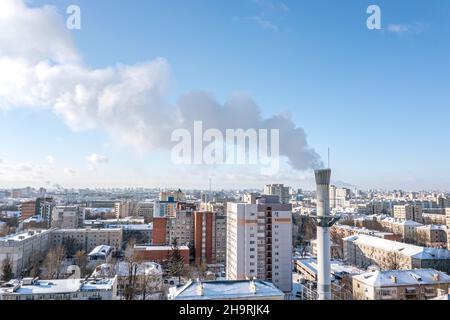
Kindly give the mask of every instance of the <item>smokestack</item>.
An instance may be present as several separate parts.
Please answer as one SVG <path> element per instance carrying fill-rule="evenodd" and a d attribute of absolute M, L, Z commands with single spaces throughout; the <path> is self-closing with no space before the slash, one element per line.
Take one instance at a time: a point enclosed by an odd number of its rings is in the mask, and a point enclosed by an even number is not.
<path fill-rule="evenodd" d="M 330 251 L 330 237 L 329 228 L 335 221 L 330 217 L 329 194 L 329 189 L 331 173 L 331 169 L 315 170 L 315 176 L 317 192 L 317 215 L 316 219 L 317 231 L 317 252 L 318 274 L 318 280 L 317 287 L 319 300 L 331 300 L 331 271 L 330 260 L 331 256 Z"/>

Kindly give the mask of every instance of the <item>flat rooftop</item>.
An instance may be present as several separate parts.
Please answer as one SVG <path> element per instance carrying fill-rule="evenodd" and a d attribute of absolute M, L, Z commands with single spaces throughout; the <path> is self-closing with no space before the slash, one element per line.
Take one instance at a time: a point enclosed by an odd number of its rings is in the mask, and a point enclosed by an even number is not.
<path fill-rule="evenodd" d="M 160 251 L 171 250 L 172 248 L 172 246 L 168 245 L 136 245 L 135 244 L 134 249 L 143 250 Z M 189 247 L 185 245 L 181 245 L 177 247 L 180 250 L 189 250 Z"/>
<path fill-rule="evenodd" d="M 67 293 L 72 293 L 82 291 L 105 290 L 111 290 L 115 280 L 114 278 L 105 278 L 103 279 L 89 279 L 86 281 L 83 279 L 69 279 L 47 280 L 39 280 L 35 281 L 31 284 L 24 284 L 24 282 L 19 280 L 13 280 L 0 287 L 0 294 L 6 294 L 29 295 L 34 294 Z"/>
<path fill-rule="evenodd" d="M 13 234 L 0 238 L 0 242 L 18 242 L 26 240 L 41 234 L 45 233 L 50 230 L 43 230 L 31 230 Z"/>
<path fill-rule="evenodd" d="M 381 249 L 386 251 L 397 252 L 402 255 L 409 256 L 413 258 L 426 260 L 437 259 L 450 259 L 450 251 L 445 249 L 431 248 L 418 246 L 390 240 L 380 238 L 367 235 L 360 234 L 347 237 L 342 240 L 349 241 L 358 244 Z"/>
<path fill-rule="evenodd" d="M 172 298 L 175 300 L 215 300 L 238 299 L 242 299 L 244 300 L 249 298 L 253 299 L 258 298 L 273 298 L 284 299 L 284 293 L 278 289 L 275 285 L 267 281 L 255 280 L 254 282 L 256 289 L 253 293 L 251 289 L 251 280 L 227 281 L 229 280 L 209 281 L 201 282 L 202 288 L 202 294 L 199 293 L 198 284 L 197 282 L 191 280 L 185 285 L 177 289 Z"/>
<path fill-rule="evenodd" d="M 442 272 L 432 269 L 415 269 L 413 270 L 396 270 L 380 271 L 370 272 L 359 275 L 353 277 L 353 279 L 374 287 L 395 286 L 417 285 L 446 283 L 450 283 L 450 276 Z"/>

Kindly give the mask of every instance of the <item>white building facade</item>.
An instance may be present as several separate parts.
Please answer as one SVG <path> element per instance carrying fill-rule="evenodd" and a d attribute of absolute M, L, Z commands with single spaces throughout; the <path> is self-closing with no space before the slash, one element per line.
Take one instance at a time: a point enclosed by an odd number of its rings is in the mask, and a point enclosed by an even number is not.
<path fill-rule="evenodd" d="M 253 278 L 270 281 L 281 290 L 285 292 L 291 291 L 292 285 L 292 214 L 290 205 L 280 204 L 277 197 L 264 196 L 258 199 L 253 198 L 246 203 L 229 203 L 227 207 L 227 244 L 226 271 L 228 280 L 242 280 Z"/>

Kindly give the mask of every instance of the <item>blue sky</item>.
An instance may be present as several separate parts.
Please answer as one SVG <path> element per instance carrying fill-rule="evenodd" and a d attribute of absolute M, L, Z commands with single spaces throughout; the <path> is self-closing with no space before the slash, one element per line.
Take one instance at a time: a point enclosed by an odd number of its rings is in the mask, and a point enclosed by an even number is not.
<path fill-rule="evenodd" d="M 221 103 L 235 91 L 246 92 L 256 101 L 265 116 L 286 112 L 291 114 L 295 123 L 306 131 L 309 145 L 325 159 L 328 146 L 332 151 L 331 164 L 334 171 L 334 178 L 363 188 L 450 189 L 450 173 L 448 169 L 450 128 L 448 124 L 450 96 L 450 3 L 444 0 L 418 1 L 279 1 L 275 0 L 203 1 L 33 0 L 28 2 L 30 6 L 54 5 L 63 16 L 68 5 L 77 3 L 82 11 L 82 29 L 73 33 L 76 45 L 86 64 L 93 68 L 103 68 L 121 63 L 131 65 L 161 57 L 165 58 L 170 66 L 169 100 L 175 103 L 180 96 L 193 90 L 210 91 Z M 70 176 L 54 173 L 47 180 L 67 186 L 157 186 L 206 187 L 208 182 L 203 179 L 187 181 L 176 175 L 170 175 L 166 151 L 137 153 L 125 146 L 116 145 L 109 135 L 99 129 L 75 132 L 50 110 L 14 108 L 0 113 L 0 158 L 5 163 L 44 163 L 47 155 L 55 157 L 55 171 L 70 168 L 77 173 Z M 382 30 L 366 29 L 367 8 L 371 3 L 381 7 Z M 280 182 L 299 187 L 311 187 L 311 172 L 293 172 L 291 179 L 280 178 Z M 109 159 L 94 172 L 89 171 L 85 157 L 92 154 L 102 154 Z M 3 181 L 5 186 L 43 184 L 46 178 L 29 179 L 25 177 Z M 270 182 L 255 175 L 242 182 L 242 186 L 260 186 Z M 217 187 L 241 186 L 218 175 Z M 394 32 L 392 26 L 401 26 L 402 32 Z"/>

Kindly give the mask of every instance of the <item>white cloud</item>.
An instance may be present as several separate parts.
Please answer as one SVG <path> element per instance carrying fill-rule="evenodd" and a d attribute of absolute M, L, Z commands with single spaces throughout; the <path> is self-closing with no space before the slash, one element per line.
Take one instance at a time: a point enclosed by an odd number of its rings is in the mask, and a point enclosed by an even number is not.
<path fill-rule="evenodd" d="M 71 176 L 76 174 L 76 171 L 74 169 L 68 168 L 64 168 L 64 174 L 67 175 L 71 175 Z"/>
<path fill-rule="evenodd" d="M 54 156 L 50 155 L 49 154 L 46 158 L 47 161 L 49 165 L 53 165 L 55 163 L 55 159 Z"/>
<path fill-rule="evenodd" d="M 428 29 L 428 25 L 418 22 L 417 23 L 409 24 L 389 24 L 387 28 L 388 32 L 394 33 L 398 35 L 402 35 L 407 33 L 410 34 L 420 34 Z"/>
<path fill-rule="evenodd" d="M 253 16 L 249 16 L 241 18 L 237 18 L 238 21 L 248 21 L 254 23 L 265 30 L 268 30 L 276 32 L 279 30 L 277 25 L 276 25 L 267 19 L 259 15 L 255 15 Z"/>
<path fill-rule="evenodd" d="M 258 5 L 261 9 L 266 10 L 283 12 L 287 12 L 291 10 L 290 9 L 284 2 L 277 1 L 261 0 L 253 0 L 254 3 Z"/>
<path fill-rule="evenodd" d="M 92 170 L 96 170 L 97 167 L 101 164 L 105 164 L 109 162 L 109 161 L 108 157 L 94 153 L 88 156 L 86 156 L 86 160 L 88 161 L 89 167 Z"/>
<path fill-rule="evenodd" d="M 279 128 L 281 141 L 280 154 L 288 157 L 293 167 L 301 170 L 316 166 L 321 162 L 315 151 L 308 146 L 305 133 L 287 116 L 275 116 L 265 119 L 261 117 L 260 109 L 249 96 L 244 94 L 232 95 L 223 105 L 202 92 L 191 93 L 183 97 L 176 106 L 169 103 L 167 90 L 170 77 L 170 68 L 168 62 L 162 58 L 133 65 L 118 65 L 99 69 L 91 68 L 85 65 L 73 43 L 72 35 L 66 28 L 63 18 L 53 7 L 29 8 L 20 0 L 0 0 L 0 30 L 9 30 L 0 34 L 0 105 L 0 109 L 5 108 L 24 107 L 49 109 L 56 113 L 74 131 L 94 129 L 100 129 L 108 133 L 112 141 L 128 146 L 132 146 L 135 150 L 142 152 L 158 149 L 167 149 L 171 147 L 170 137 L 173 130 L 180 127 L 188 127 L 196 120 L 201 120 L 210 128 Z M 90 168 L 94 170 L 99 164 L 107 162 L 107 158 L 94 154 L 87 157 Z M 255 22 L 268 29 L 276 30 L 276 26 L 262 19 L 254 18 Z"/>
<path fill-rule="evenodd" d="M 402 34 L 409 31 L 410 27 L 408 25 L 402 24 L 389 24 L 387 30 L 388 28 L 388 31 L 398 34 Z"/>
<path fill-rule="evenodd" d="M 10 163 L 2 162 L 0 165 L 0 181 L 36 181 L 42 179 L 47 171 L 48 168 L 44 166 L 31 163 Z"/>

